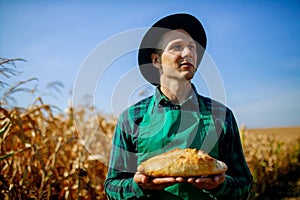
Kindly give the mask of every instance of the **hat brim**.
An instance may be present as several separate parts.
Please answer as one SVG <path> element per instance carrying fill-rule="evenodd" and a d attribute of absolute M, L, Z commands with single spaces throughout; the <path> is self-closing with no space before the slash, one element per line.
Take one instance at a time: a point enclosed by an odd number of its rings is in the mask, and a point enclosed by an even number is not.
<path fill-rule="evenodd" d="M 154 85 L 159 85 L 160 81 L 160 77 L 159 72 L 152 64 L 151 55 L 154 51 L 156 47 L 158 42 L 163 34 L 169 31 L 178 29 L 182 29 L 186 31 L 194 40 L 196 44 L 197 54 L 197 66 L 199 65 L 203 56 L 206 46 L 207 40 L 205 31 L 201 23 L 198 19 L 191 15 L 182 13 L 183 14 L 175 14 L 167 16 L 161 19 L 154 24 L 145 34 L 141 42 L 138 52 L 138 62 L 141 73 L 146 80 L 150 83 Z"/>

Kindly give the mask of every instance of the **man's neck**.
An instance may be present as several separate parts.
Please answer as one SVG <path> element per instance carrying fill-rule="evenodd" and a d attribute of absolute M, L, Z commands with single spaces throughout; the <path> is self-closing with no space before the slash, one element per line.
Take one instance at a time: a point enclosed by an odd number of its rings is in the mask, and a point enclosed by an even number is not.
<path fill-rule="evenodd" d="M 184 81 L 182 82 L 177 82 L 161 83 L 161 87 L 160 88 L 163 94 L 170 99 L 173 103 L 178 104 L 182 103 L 183 102 L 191 95 L 192 89 L 191 82 L 189 81 Z"/>

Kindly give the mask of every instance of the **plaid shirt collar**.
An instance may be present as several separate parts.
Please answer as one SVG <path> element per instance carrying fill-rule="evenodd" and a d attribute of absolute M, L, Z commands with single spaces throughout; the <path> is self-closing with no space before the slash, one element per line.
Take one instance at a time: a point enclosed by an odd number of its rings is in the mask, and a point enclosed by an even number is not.
<path fill-rule="evenodd" d="M 174 105 L 174 103 L 165 96 L 160 89 L 160 86 L 157 86 L 154 95 L 154 100 L 155 105 L 160 105 L 158 104 L 165 105 Z M 191 104 L 196 107 L 199 108 L 199 102 L 197 97 L 197 93 L 198 94 L 194 85 L 192 83 L 192 88 L 193 90 L 191 96 L 187 98 L 184 102 L 179 105 L 180 106 L 182 106 L 186 104 Z"/>

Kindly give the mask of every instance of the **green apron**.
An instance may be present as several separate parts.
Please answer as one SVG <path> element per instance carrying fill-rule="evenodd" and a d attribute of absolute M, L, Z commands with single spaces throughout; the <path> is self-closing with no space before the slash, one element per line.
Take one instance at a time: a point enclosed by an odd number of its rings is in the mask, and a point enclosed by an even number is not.
<path fill-rule="evenodd" d="M 154 106 L 154 98 L 152 98 L 145 116 L 139 127 L 140 128 L 138 140 L 138 164 L 151 157 L 176 148 L 192 148 L 201 149 L 208 153 L 212 156 L 216 158 L 218 157 L 218 149 L 215 125 L 210 112 L 203 111 L 199 112 L 182 110 L 171 110 L 163 113 L 155 114 L 152 113 Z M 188 183 L 179 183 L 164 189 L 164 190 L 155 192 L 155 197 L 151 197 L 154 199 L 210 199 L 212 198 L 207 194 Z"/>

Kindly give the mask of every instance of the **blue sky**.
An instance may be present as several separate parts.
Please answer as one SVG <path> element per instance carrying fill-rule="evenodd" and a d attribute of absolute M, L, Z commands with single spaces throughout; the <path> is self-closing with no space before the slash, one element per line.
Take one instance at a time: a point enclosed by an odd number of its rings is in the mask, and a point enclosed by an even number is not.
<path fill-rule="evenodd" d="M 8 1 L 0 0 L 0 57 L 11 58 L 22 57 L 28 62 L 17 62 L 17 69 L 24 72 L 16 79 L 9 79 L 10 82 L 35 77 L 39 78 L 38 85 L 42 94 L 48 83 L 54 81 L 61 81 L 64 85 L 62 92 L 56 98 L 44 97 L 45 101 L 65 109 L 73 95 L 69 92 L 74 89 L 76 80 L 84 63 L 97 48 L 113 37 L 121 34 L 125 31 L 148 27 L 162 17 L 172 13 L 183 12 L 194 14 L 202 22 L 207 33 L 208 40 L 207 53 L 213 61 L 219 72 L 225 87 L 226 101 L 219 99 L 228 105 L 234 112 L 239 124 L 245 123 L 247 127 L 266 127 L 299 126 L 300 122 L 300 13 L 300 3 L 296 1 L 189 1 L 168 0 L 162 1 L 157 0 L 147 1 L 44 1 Z M 121 56 L 113 61 L 98 81 L 96 89 L 93 94 L 95 105 L 104 112 L 119 112 L 135 100 L 139 90 L 130 91 L 131 85 L 138 85 L 138 88 L 146 84 L 138 75 L 137 71 L 136 50 Z M 22 94 L 18 101 L 22 106 L 30 103 L 34 97 L 28 94 Z M 199 92 L 210 96 L 207 86 L 200 80 L 196 86 Z M 100 61 L 107 55 L 103 53 L 96 58 Z M 90 83 L 88 76 L 85 82 Z M 131 38 L 129 42 L 139 38 Z M 96 64 L 94 70 L 98 70 Z"/>

